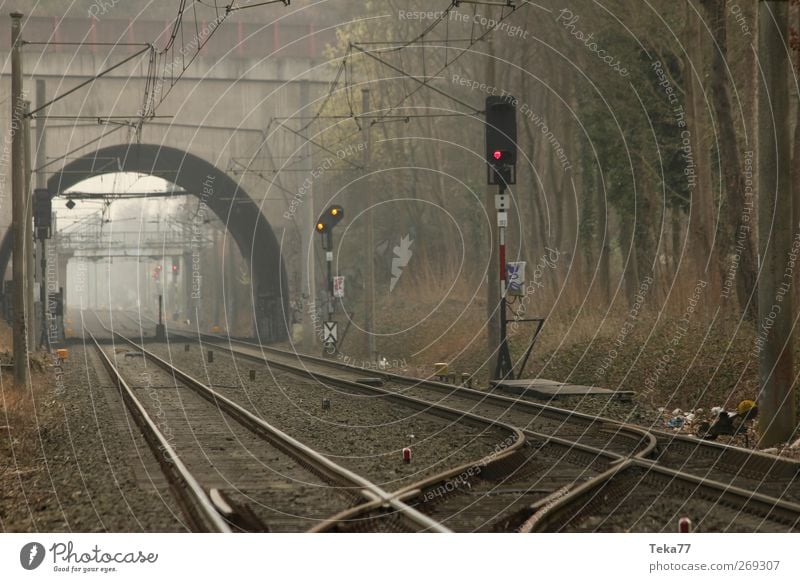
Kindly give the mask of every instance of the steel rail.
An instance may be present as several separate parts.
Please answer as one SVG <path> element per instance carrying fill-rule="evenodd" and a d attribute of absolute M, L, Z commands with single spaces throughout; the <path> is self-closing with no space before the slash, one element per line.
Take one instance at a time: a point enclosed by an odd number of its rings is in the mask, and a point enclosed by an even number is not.
<path fill-rule="evenodd" d="M 587 427 L 592 426 L 620 436 L 646 443 L 642 449 L 633 455 L 639 458 L 644 458 L 653 454 L 658 444 L 657 440 L 653 434 L 643 427 L 619 422 L 605 418 L 493 394 L 489 394 L 472 389 L 427 379 L 420 379 L 378 370 L 367 370 L 316 356 L 292 352 L 251 342 L 207 334 L 202 334 L 203 338 L 212 338 L 214 342 L 224 341 L 231 345 L 238 344 L 253 349 L 261 350 L 263 359 L 258 360 L 257 356 L 215 343 L 212 345 L 223 350 L 278 367 L 285 365 L 269 359 L 265 352 L 270 352 L 283 357 L 294 358 L 301 362 L 306 361 L 332 368 L 337 368 L 352 374 L 367 371 L 370 375 L 417 388 L 426 388 L 470 398 L 481 403 L 501 405 L 506 409 L 513 407 L 537 412 L 537 417 L 553 418 L 560 421 L 581 422 Z M 170 331 L 173 335 L 186 338 L 185 332 Z M 474 415 L 486 422 L 504 423 L 487 419 L 478 415 Z M 313 375 L 323 378 L 331 377 L 314 372 Z M 414 398 L 430 406 L 434 406 L 430 402 Z M 385 394 L 398 394 L 390 391 L 381 390 Z M 355 381 L 360 387 L 365 385 Z M 461 414 L 473 414 L 462 411 Z"/>
<path fill-rule="evenodd" d="M 384 371 L 369 369 L 370 375 L 416 387 L 430 388 L 469 397 L 482 403 L 497 404 L 561 418 L 565 416 L 593 425 L 601 422 L 604 429 L 619 434 L 622 430 L 637 435 L 648 443 L 643 449 L 630 457 L 617 456 L 610 469 L 594 478 L 562 492 L 537 509 L 536 518 L 526 526 L 533 531 L 557 520 L 549 515 L 560 515 L 564 508 L 570 507 L 588 491 L 596 490 L 622 471 L 645 467 L 665 477 L 713 490 L 721 495 L 735 498 L 739 508 L 752 514 L 754 505 L 758 506 L 762 513 L 781 511 L 787 516 L 782 521 L 791 521 L 793 515 L 800 515 L 800 505 L 688 472 L 671 469 L 646 458 L 650 456 L 659 456 L 668 450 L 692 448 L 724 460 L 722 470 L 726 464 L 737 467 L 734 477 L 748 473 L 764 475 L 764 471 L 776 471 L 788 479 L 800 475 L 800 463 L 764 453 L 746 450 L 734 446 L 711 442 L 690 436 L 673 434 L 563 409 L 495 394 L 489 394 L 468 388 L 430 380 L 421 380 Z M 254 355 L 232 349 L 233 343 L 261 351 L 264 363 L 271 363 L 266 354 L 271 353 L 346 371 L 350 373 L 368 372 L 363 369 L 340 362 L 237 339 L 202 333 L 202 337 L 212 339 L 215 347 L 253 359 Z M 396 492 L 407 500 L 413 493 L 415 484 Z M 544 438 L 557 442 L 555 437 L 525 430 L 526 436 Z M 560 439 L 574 447 L 593 448 Z M 220 341 L 227 342 L 231 347 L 219 346 Z M 169 330 L 184 339 L 184 334 Z M 315 529 L 323 529 L 326 524 L 320 524 Z M 426 481 L 434 481 L 435 476 Z"/>
<path fill-rule="evenodd" d="M 642 435 L 647 434 L 647 449 L 634 456 L 641 458 L 663 453 L 670 448 L 692 449 L 711 452 L 722 457 L 729 456 L 729 464 L 737 466 L 750 473 L 777 469 L 787 477 L 800 476 L 800 461 L 780 457 L 759 451 L 746 449 L 732 445 L 711 441 L 688 435 L 670 433 L 666 431 L 629 424 L 610 419 L 493 393 L 488 393 L 469 388 L 428 379 L 419 379 L 374 369 L 367 370 L 338 361 L 286 350 L 249 341 L 203 333 L 203 338 L 210 338 L 216 342 L 223 341 L 232 344 L 238 344 L 285 356 L 306 360 L 355 373 L 359 371 L 388 380 L 411 386 L 434 389 L 470 398 L 483 403 L 501 405 L 505 407 L 547 415 L 553 418 L 568 416 L 572 420 L 580 420 L 590 424 L 602 423 L 609 429 L 637 432 Z M 174 334 L 185 338 L 187 332 L 170 330 Z"/>
<path fill-rule="evenodd" d="M 402 503 L 407 498 L 412 497 L 423 489 L 444 482 L 461 475 L 471 467 L 478 465 L 485 467 L 497 465 L 520 452 L 525 445 L 527 432 L 539 439 L 551 439 L 546 435 L 525 431 L 512 426 L 471 413 L 458 410 L 345 379 L 314 372 L 304 368 L 270 360 L 269 365 L 288 372 L 323 381 L 331 385 L 361 393 L 380 396 L 399 403 L 400 405 L 461 423 L 467 422 L 482 429 L 490 428 L 500 428 L 509 433 L 510 438 L 504 446 L 479 460 L 470 462 L 448 469 L 391 493 L 392 499 Z M 329 531 L 343 521 L 352 521 L 363 515 L 375 510 L 377 504 L 373 501 L 343 511 L 314 527 L 309 531 Z M 219 349 L 264 363 L 260 356 L 237 351 L 227 347 L 214 345 Z M 591 453 L 603 453 L 598 448 Z M 129 317 L 138 325 L 134 318 Z"/>
<path fill-rule="evenodd" d="M 134 393 L 90 331 L 84 328 L 94 345 L 103 365 L 120 393 L 131 415 L 141 431 L 153 454 L 158 461 L 166 477 L 175 496 L 184 512 L 192 521 L 196 529 L 203 532 L 231 533 L 231 529 L 216 509 L 206 493 L 182 461 Z"/>
<path fill-rule="evenodd" d="M 267 439 L 277 448 L 310 466 L 329 479 L 341 483 L 346 483 L 350 488 L 357 489 L 365 500 L 379 502 L 400 512 L 411 522 L 426 531 L 445 533 L 451 531 L 405 503 L 369 480 L 339 465 L 275 427 L 193 377 L 177 368 L 134 341 L 116 332 L 112 332 L 119 338 L 137 349 L 147 358 L 223 410 L 245 426 Z"/>
<path fill-rule="evenodd" d="M 592 505 L 593 500 L 601 498 L 601 488 L 628 471 L 643 470 L 645 474 L 642 480 L 655 477 L 667 482 L 667 487 L 682 487 L 692 491 L 693 497 L 698 494 L 700 498 L 704 498 L 717 504 L 721 503 L 742 512 L 783 523 L 795 528 L 800 524 L 800 504 L 784 501 L 730 485 L 663 467 L 653 462 L 639 459 L 627 459 L 622 463 L 615 466 L 603 475 L 603 479 L 597 479 L 584 483 L 555 500 L 533 515 L 523 526 L 524 533 L 549 531 L 557 527 L 562 528 L 581 512 Z"/>

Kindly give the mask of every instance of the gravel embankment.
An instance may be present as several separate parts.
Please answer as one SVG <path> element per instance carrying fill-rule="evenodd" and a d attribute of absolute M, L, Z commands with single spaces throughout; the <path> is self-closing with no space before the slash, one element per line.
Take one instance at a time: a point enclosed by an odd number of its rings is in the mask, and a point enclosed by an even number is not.
<path fill-rule="evenodd" d="M 11 443 L 4 438 L 0 450 L 4 459 L 13 459 L 0 470 L 0 515 L 4 531 L 48 531 L 169 532 L 184 531 L 183 517 L 176 508 L 155 460 L 126 413 L 121 402 L 105 376 L 98 376 L 99 363 L 93 351 L 73 344 L 65 364 L 63 385 L 56 381 L 54 368 L 48 367 L 38 379 L 41 383 L 35 405 L 35 417 L 27 428 L 14 436 L 25 440 L 14 443 L 16 463 L 11 455 Z"/>

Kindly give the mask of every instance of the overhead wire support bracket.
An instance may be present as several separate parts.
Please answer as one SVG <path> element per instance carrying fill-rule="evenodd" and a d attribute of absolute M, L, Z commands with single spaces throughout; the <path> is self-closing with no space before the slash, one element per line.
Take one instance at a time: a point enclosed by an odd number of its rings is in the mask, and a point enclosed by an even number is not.
<path fill-rule="evenodd" d="M 138 51 L 99 73 L 58 96 L 55 97 L 34 110 L 24 114 L 23 117 L 28 118 L 72 94 L 84 87 L 93 83 L 98 79 L 136 58 L 140 56 L 144 53 L 153 49 L 153 45 L 149 45 Z"/>
<path fill-rule="evenodd" d="M 85 148 L 101 140 L 107 136 L 121 129 L 125 125 L 120 125 L 103 132 L 101 135 L 69 151 L 63 155 L 56 158 L 34 169 L 33 172 L 39 171 L 63 159 L 65 159 L 72 154 Z"/>
<path fill-rule="evenodd" d="M 142 42 L 135 43 L 113 42 L 73 42 L 51 41 L 23 41 L 21 44 L 35 46 L 77 46 L 81 47 L 96 46 L 127 47 L 134 46 L 147 47 L 151 44 Z"/>
<path fill-rule="evenodd" d="M 512 0 L 507 0 L 504 2 L 499 1 L 481 0 L 453 0 L 453 4 L 456 8 L 461 4 L 481 5 L 492 6 L 506 7 L 514 9 L 516 6 Z"/>
<path fill-rule="evenodd" d="M 100 124 L 105 121 L 114 120 L 137 119 L 141 118 L 141 115 L 59 115 L 32 115 L 31 118 L 36 119 L 48 120 L 52 119 L 63 120 L 97 120 L 99 125 Z M 173 118 L 173 115 L 155 115 L 153 116 L 148 116 L 148 118 Z"/>
<path fill-rule="evenodd" d="M 477 114 L 481 113 L 481 110 L 461 100 L 446 92 L 431 85 L 426 81 L 424 81 L 415 76 L 410 74 L 381 58 L 377 56 L 371 51 L 366 50 L 357 44 L 353 44 L 353 47 L 362 53 L 370 57 L 398 73 L 418 83 L 423 87 L 427 87 L 431 90 L 453 101 Z"/>
<path fill-rule="evenodd" d="M 291 0 L 265 0 L 265 1 L 238 7 L 234 6 L 235 2 L 230 2 L 232 3 L 226 6 L 226 15 L 233 12 L 266 5 L 281 3 L 286 7 L 290 6 Z"/>
<path fill-rule="evenodd" d="M 300 132 L 290 127 L 283 123 L 278 125 L 301 138 L 308 141 L 308 143 L 312 144 L 334 156 L 338 157 L 336 152 L 321 144 L 317 142 L 312 139 L 305 136 Z M 361 170 L 365 169 L 364 167 L 354 163 L 349 160 L 345 158 L 344 161 L 352 166 L 357 169 Z"/>

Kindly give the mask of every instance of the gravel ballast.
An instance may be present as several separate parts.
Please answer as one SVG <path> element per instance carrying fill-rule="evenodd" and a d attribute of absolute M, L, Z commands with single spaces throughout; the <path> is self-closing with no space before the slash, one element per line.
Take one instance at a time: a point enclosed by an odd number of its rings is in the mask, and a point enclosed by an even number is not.
<path fill-rule="evenodd" d="M 4 531 L 104 532 L 177 532 L 186 530 L 186 526 L 161 476 L 159 467 L 107 378 L 98 376 L 99 363 L 93 350 L 72 344 L 64 369 L 63 384 L 56 381 L 56 368 L 48 365 L 40 379 L 43 384 L 35 403 L 35 425 L 23 437 L 29 441 L 15 443 L 16 460 L 2 467 L 0 514 Z M 13 459 L 10 453 L 3 458 Z"/>
<path fill-rule="evenodd" d="M 222 394 L 239 403 L 278 428 L 342 465 L 368 478 L 378 485 L 391 491 L 452 467 L 481 460 L 486 456 L 508 445 L 509 432 L 498 428 L 484 429 L 445 419 L 404 407 L 380 397 L 348 394 L 325 385 L 322 381 L 303 378 L 241 357 L 235 359 L 219 350 L 214 350 L 214 363 L 207 363 L 207 350 L 201 351 L 197 344 L 191 344 L 188 353 L 182 343 L 173 342 L 169 344 L 148 344 L 147 348 L 177 367 L 190 373 Z M 412 448 L 412 463 L 403 464 L 402 449 L 406 447 Z M 323 410 L 323 399 L 330 401 L 330 410 Z M 255 380 L 248 379 L 251 368 L 256 372 Z"/>

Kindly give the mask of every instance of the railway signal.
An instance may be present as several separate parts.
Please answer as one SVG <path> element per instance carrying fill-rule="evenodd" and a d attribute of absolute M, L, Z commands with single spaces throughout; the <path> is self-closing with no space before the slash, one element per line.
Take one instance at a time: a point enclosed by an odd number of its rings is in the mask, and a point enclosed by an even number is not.
<path fill-rule="evenodd" d="M 507 336 L 506 297 L 508 291 L 505 236 L 508 223 L 508 209 L 510 205 L 509 197 L 505 194 L 507 186 L 516 183 L 516 140 L 517 136 L 516 117 L 516 100 L 509 95 L 487 97 L 485 104 L 486 121 L 485 130 L 485 141 L 487 168 L 487 180 L 489 184 L 498 186 L 498 193 L 495 197 L 495 205 L 497 213 L 497 224 L 499 231 L 500 323 L 498 352 L 494 374 L 495 379 L 501 380 L 507 377 L 513 370 Z"/>
<path fill-rule="evenodd" d="M 515 170 L 516 160 L 517 139 L 516 116 L 516 100 L 510 95 L 487 97 L 485 103 L 486 119 L 485 134 L 486 158 L 488 165 L 488 184 L 493 185 L 506 185 L 515 184 L 516 174 Z"/>
<path fill-rule="evenodd" d="M 52 218 L 52 207 L 51 198 L 47 189 L 37 189 L 34 190 L 33 199 L 33 211 L 34 225 L 37 239 L 43 240 L 51 238 Z"/>
<path fill-rule="evenodd" d="M 315 229 L 322 237 L 322 246 L 326 252 L 327 274 L 328 304 L 328 322 L 326 322 L 326 333 L 322 343 L 330 353 L 335 353 L 337 340 L 336 325 L 332 320 L 334 309 L 334 298 L 336 294 L 334 287 L 334 278 L 332 272 L 333 248 L 332 234 L 333 228 L 344 218 L 344 209 L 339 205 L 332 205 L 325 210 L 316 223 Z M 339 277 L 340 281 L 340 290 L 344 288 L 344 279 Z"/>
<path fill-rule="evenodd" d="M 323 238 L 323 248 L 326 250 L 332 250 L 331 235 L 332 229 L 341 221 L 344 216 L 344 211 L 342 207 L 338 205 L 332 205 L 320 216 L 316 224 L 316 230 Z"/>

